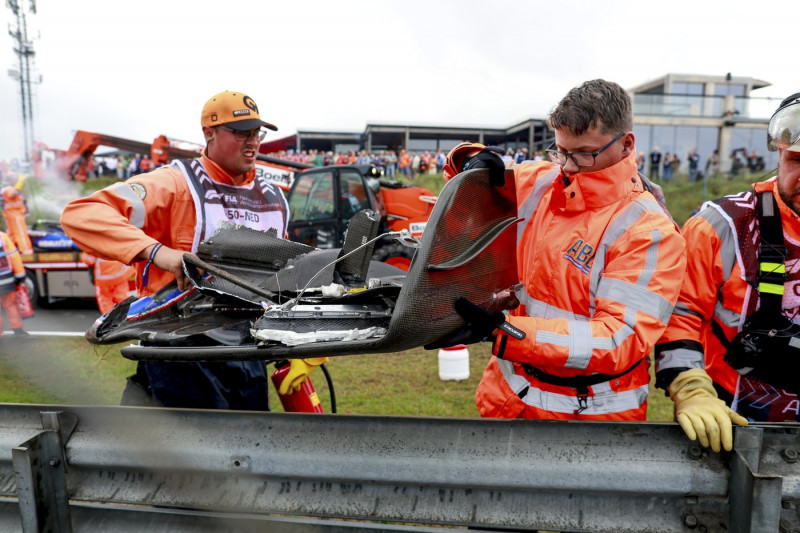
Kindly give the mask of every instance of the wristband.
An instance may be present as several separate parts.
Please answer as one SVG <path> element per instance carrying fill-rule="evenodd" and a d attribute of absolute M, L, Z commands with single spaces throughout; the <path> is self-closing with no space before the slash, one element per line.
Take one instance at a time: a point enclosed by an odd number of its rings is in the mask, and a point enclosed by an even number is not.
<path fill-rule="evenodd" d="M 146 263 L 142 272 L 142 286 L 147 288 L 148 282 L 149 268 L 154 261 L 155 256 L 158 250 L 163 246 L 161 243 L 157 243 L 153 248 L 150 253 L 148 261 Z"/>
<path fill-rule="evenodd" d="M 526 333 L 522 330 L 514 326 L 508 322 L 504 320 L 503 323 L 498 326 L 498 330 L 499 329 L 504 332 L 508 335 L 518 340 L 522 340 L 526 338 Z"/>

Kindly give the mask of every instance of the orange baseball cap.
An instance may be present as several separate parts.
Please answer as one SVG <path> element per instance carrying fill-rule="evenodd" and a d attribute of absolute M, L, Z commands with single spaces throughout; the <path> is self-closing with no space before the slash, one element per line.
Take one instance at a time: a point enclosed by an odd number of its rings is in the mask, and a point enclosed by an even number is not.
<path fill-rule="evenodd" d="M 260 119 L 258 107 L 252 98 L 240 92 L 226 91 L 214 96 L 207 101 L 203 108 L 201 118 L 201 125 L 210 127 L 224 125 L 232 129 L 240 131 L 249 131 L 259 127 L 265 127 L 275 131 L 279 129 L 275 126 Z"/>

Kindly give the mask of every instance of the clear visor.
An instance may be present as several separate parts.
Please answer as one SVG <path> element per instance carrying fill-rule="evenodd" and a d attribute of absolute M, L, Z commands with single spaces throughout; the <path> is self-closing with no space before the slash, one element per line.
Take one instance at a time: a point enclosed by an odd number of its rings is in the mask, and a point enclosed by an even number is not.
<path fill-rule="evenodd" d="M 797 100 L 775 113 L 770 121 L 768 129 L 767 145 L 769 151 L 778 151 L 779 149 L 796 151 L 800 151 L 800 100 Z"/>

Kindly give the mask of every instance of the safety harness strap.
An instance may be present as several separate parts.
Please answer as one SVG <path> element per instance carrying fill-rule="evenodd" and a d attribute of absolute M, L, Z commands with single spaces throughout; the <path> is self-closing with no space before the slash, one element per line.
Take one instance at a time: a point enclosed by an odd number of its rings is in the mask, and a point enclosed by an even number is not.
<path fill-rule="evenodd" d="M 617 374 L 605 374 L 597 373 L 589 375 L 569 376 L 558 376 L 547 373 L 535 367 L 528 363 L 522 363 L 521 365 L 525 373 L 539 380 L 539 381 L 553 385 L 580 388 L 584 388 L 618 378 L 634 370 L 644 360 L 641 359 L 627 369 Z"/>
<path fill-rule="evenodd" d="M 758 281 L 758 289 L 760 301 L 760 311 L 776 316 L 780 316 L 782 311 L 782 302 L 786 277 L 785 260 L 788 254 L 784 241 L 782 224 L 777 202 L 771 190 L 758 194 L 756 203 L 760 236 L 758 255 L 759 264 Z"/>

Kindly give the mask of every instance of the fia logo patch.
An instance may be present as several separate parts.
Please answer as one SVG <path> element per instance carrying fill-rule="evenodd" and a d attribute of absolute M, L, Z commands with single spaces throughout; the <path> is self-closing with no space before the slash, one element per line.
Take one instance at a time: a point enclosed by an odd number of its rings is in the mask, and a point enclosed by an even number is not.
<path fill-rule="evenodd" d="M 593 263 L 594 255 L 594 248 L 590 245 L 586 243 L 581 239 L 577 239 L 570 247 L 565 254 L 564 257 L 585 274 L 589 274 Z"/>
<path fill-rule="evenodd" d="M 143 201 L 147 194 L 147 192 L 144 186 L 138 183 L 128 183 L 129 187 L 132 189 L 139 199 Z"/>

